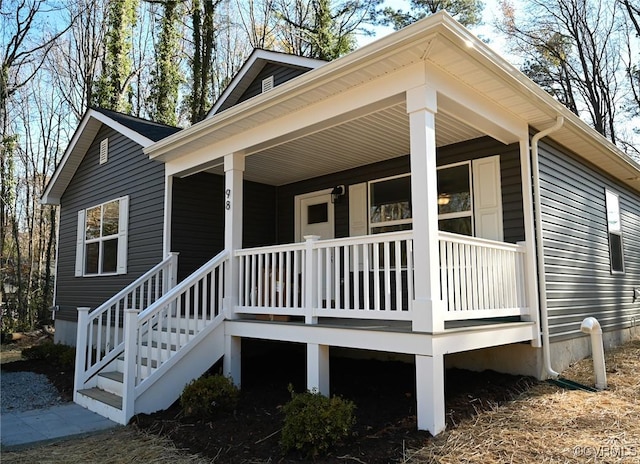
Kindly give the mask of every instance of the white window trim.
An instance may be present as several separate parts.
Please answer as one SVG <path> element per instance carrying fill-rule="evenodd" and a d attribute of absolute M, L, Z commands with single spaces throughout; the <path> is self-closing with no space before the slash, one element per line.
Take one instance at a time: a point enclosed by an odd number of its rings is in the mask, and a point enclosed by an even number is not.
<path fill-rule="evenodd" d="M 76 257 L 75 268 L 74 277 L 98 277 L 127 274 L 128 228 L 129 197 L 124 195 L 123 197 L 115 198 L 97 205 L 78 211 L 77 230 Z M 85 273 L 85 258 L 86 244 L 105 240 L 106 238 L 86 240 L 86 214 L 87 210 L 105 205 L 114 201 L 119 201 L 118 236 L 117 263 L 116 272 L 102 273 L 93 273 L 89 274 Z M 114 238 L 115 235 L 109 236 Z"/>
<path fill-rule="evenodd" d="M 607 225 L 607 239 L 609 251 L 610 269 L 611 274 L 625 274 L 624 244 L 622 228 L 622 223 L 620 203 L 619 195 L 609 189 L 605 189 L 605 205 Z M 613 265 L 613 258 L 612 260 L 613 250 L 610 236 L 611 234 L 619 236 L 620 242 L 620 252 L 621 256 L 622 270 L 614 270 Z M 613 213 L 617 214 L 618 224 L 617 230 L 612 230 L 610 220 L 610 210 L 613 206 L 618 210 Z M 610 203 L 613 199 L 615 201 L 615 205 Z"/>
<path fill-rule="evenodd" d="M 476 184 L 478 173 L 476 170 L 477 163 L 493 159 L 497 159 L 499 164 L 500 155 L 495 155 L 463 161 L 448 164 L 436 167 L 438 171 L 465 165 L 468 166 L 469 183 L 471 207 L 468 211 L 438 214 L 438 221 L 459 218 L 470 218 L 471 222 L 472 237 L 482 237 L 482 229 L 476 222 L 480 216 L 478 210 L 478 203 L 480 197 L 475 189 L 482 184 Z M 369 234 L 374 234 L 374 229 L 387 226 L 412 224 L 412 218 L 374 223 L 371 220 L 371 204 L 372 186 L 377 183 L 402 177 L 411 177 L 411 172 L 367 181 L 366 201 L 358 200 L 357 205 L 364 205 L 366 209 L 367 230 Z M 496 205 L 494 209 L 496 210 L 499 232 L 497 237 L 490 238 L 497 241 L 503 241 L 503 218 L 502 214 L 501 181 L 499 176 L 496 180 L 498 184 Z"/>

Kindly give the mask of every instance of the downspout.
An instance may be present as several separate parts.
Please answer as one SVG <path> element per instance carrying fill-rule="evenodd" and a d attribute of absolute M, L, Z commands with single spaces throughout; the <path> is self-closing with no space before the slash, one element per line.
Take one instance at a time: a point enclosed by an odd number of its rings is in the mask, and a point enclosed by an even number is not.
<path fill-rule="evenodd" d="M 538 142 L 544 137 L 560 129 L 564 122 L 564 117 L 558 116 L 554 125 L 534 135 L 531 141 L 531 151 L 532 165 L 534 212 L 538 276 L 539 301 L 540 317 L 543 345 L 543 357 L 544 369 L 550 377 L 555 378 L 561 375 L 552 368 L 551 363 L 549 334 L 548 311 L 546 295 L 546 279 L 544 267 L 544 254 L 541 211 L 539 171 L 538 146 Z"/>

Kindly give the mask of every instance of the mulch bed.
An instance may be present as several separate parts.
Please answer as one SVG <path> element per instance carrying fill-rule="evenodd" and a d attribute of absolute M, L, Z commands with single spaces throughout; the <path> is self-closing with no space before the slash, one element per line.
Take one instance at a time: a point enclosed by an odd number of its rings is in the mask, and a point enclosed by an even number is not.
<path fill-rule="evenodd" d="M 398 362 L 331 358 L 331 379 L 332 393 L 354 401 L 356 405 L 357 424 L 350 440 L 334 448 L 327 457 L 309 461 L 296 454 L 282 455 L 279 445 L 279 432 L 282 426 L 281 406 L 289 400 L 288 385 L 292 384 L 296 391 L 303 391 L 305 383 L 305 353 L 300 345 L 272 343 L 248 344 L 243 349 L 243 386 L 240 404 L 235 412 L 221 413 L 213 422 L 197 421 L 184 417 L 177 403 L 167 410 L 149 415 L 138 415 L 131 420 L 133 424 L 144 431 L 168 437 L 177 447 L 209 458 L 218 463 L 304 462 L 329 463 L 350 461 L 372 463 L 402 462 L 407 453 L 423 446 L 430 438 L 429 433 L 416 431 L 415 402 L 415 371 L 412 364 Z M 508 401 L 535 383 L 533 379 L 490 372 L 476 373 L 458 370 L 449 370 L 446 377 L 447 392 L 446 405 L 448 428 L 453 428 L 463 420 Z M 73 373 L 61 371 L 48 363 L 33 361 L 18 361 L 1 365 L 6 371 L 25 370 L 46 374 L 60 391 L 64 399 L 72 400 Z M 218 364 L 211 369 L 215 373 L 221 368 Z"/>

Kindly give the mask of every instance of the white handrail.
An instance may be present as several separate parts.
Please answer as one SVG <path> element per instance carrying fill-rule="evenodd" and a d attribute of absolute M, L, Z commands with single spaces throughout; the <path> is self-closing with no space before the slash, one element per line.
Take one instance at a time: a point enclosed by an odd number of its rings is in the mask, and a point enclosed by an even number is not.
<path fill-rule="evenodd" d="M 121 331 L 124 310 L 128 307 L 142 305 L 150 305 L 175 285 L 176 278 L 178 253 L 171 253 L 166 258 L 139 277 L 89 314 L 89 308 L 79 308 L 78 316 L 77 341 L 78 346 L 75 369 L 76 389 L 81 389 L 87 381 L 121 353 L 124 348 L 124 341 Z"/>
<path fill-rule="evenodd" d="M 230 254 L 224 250 L 192 274 L 139 313 L 135 307 L 127 311 L 125 324 L 124 371 L 123 382 L 125 390 L 123 407 L 125 416 L 130 417 L 134 407 L 136 397 L 157 380 L 161 374 L 193 345 L 192 341 L 224 319 L 223 309 L 225 266 Z"/>
<path fill-rule="evenodd" d="M 323 240 L 311 239 L 307 242 L 239 250 L 233 255 L 239 258 L 240 285 L 237 311 L 249 314 L 277 314 L 312 317 L 317 316 L 409 320 L 411 316 L 414 286 L 413 267 L 413 231 L 402 231 L 371 235 Z M 529 310 L 526 293 L 524 260 L 525 246 L 445 232 L 439 232 L 441 298 L 446 302 L 447 310 L 443 316 L 446 320 L 528 315 Z"/>
<path fill-rule="evenodd" d="M 528 305 L 526 299 L 524 256 L 526 250 L 523 245 L 512 244 L 448 233 L 439 232 L 440 262 L 440 278 L 442 297 L 446 302 L 447 310 L 443 317 L 447 320 L 474 319 L 493 317 L 520 316 L 528 313 Z"/>

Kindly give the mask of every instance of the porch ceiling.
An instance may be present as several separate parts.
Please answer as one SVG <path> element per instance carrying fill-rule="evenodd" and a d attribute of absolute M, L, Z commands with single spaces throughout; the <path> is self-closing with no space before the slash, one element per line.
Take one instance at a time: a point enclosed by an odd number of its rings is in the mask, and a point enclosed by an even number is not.
<path fill-rule="evenodd" d="M 408 154 L 409 150 L 409 118 L 406 112 L 406 103 L 400 103 L 390 107 L 260 151 L 246 157 L 245 179 L 266 184 L 279 186 L 298 181 L 358 167 Z M 445 113 L 437 113 L 436 118 L 436 146 L 443 146 L 480 137 L 484 134 Z M 223 174 L 223 166 L 216 166 L 208 171 L 217 174 Z"/>

